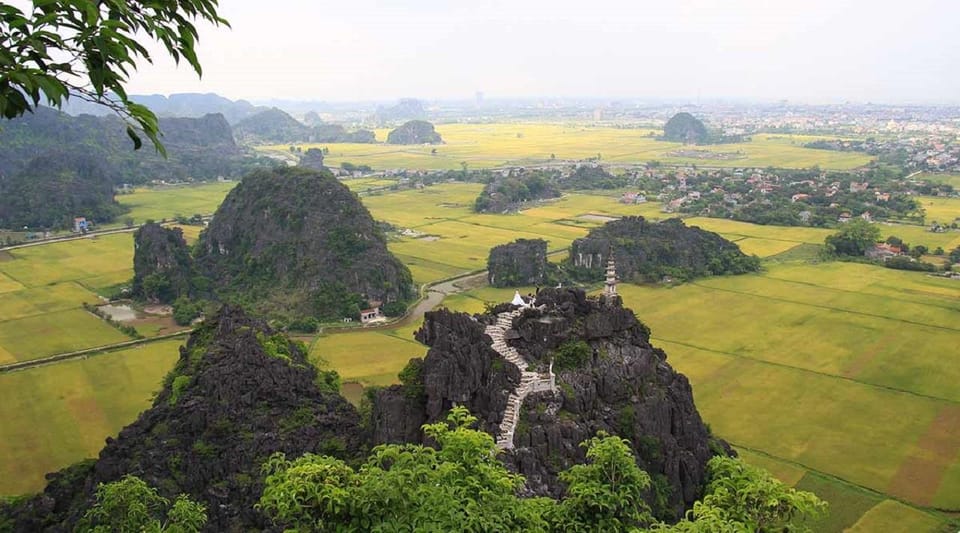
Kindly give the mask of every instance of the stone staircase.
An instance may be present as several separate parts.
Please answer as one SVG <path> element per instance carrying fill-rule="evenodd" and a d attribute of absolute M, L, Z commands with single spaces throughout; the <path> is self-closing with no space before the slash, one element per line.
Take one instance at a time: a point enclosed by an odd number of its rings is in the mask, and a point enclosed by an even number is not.
<path fill-rule="evenodd" d="M 516 349 L 507 345 L 504 335 L 507 330 L 511 329 L 513 320 L 522 313 L 523 307 L 499 314 L 495 325 L 487 326 L 484 332 L 492 338 L 492 348 L 500 354 L 505 360 L 518 367 L 521 372 L 521 382 L 510 394 L 496 440 L 497 446 L 501 449 L 512 449 L 514 433 L 520 416 L 520 411 L 524 400 L 528 393 L 545 390 L 555 390 L 555 382 L 551 366 L 551 373 L 544 375 L 528 371 L 528 364 Z"/>

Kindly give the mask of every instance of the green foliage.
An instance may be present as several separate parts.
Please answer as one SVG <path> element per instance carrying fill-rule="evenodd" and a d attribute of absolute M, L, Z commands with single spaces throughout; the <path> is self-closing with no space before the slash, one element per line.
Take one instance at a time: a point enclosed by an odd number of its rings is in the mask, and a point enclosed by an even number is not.
<path fill-rule="evenodd" d="M 118 481 L 99 485 L 96 492 L 96 503 L 84 514 L 75 531 L 82 532 L 156 532 L 187 533 L 200 531 L 206 523 L 206 509 L 202 504 L 192 501 L 186 495 L 180 494 L 173 503 L 159 495 L 156 490 L 134 475 L 127 475 Z"/>
<path fill-rule="evenodd" d="M 825 245 L 827 253 L 836 256 L 863 256 L 867 250 L 880 240 L 880 228 L 862 219 L 854 219 L 842 225 L 838 232 L 826 238 Z"/>
<path fill-rule="evenodd" d="M 340 392 L 342 381 L 339 373 L 334 370 L 318 370 L 315 382 L 318 388 L 322 391 L 336 394 Z"/>
<path fill-rule="evenodd" d="M 883 263 L 883 266 L 893 269 L 913 271 L 920 271 L 931 272 L 936 271 L 936 265 L 926 262 L 913 259 L 908 256 L 896 256 L 887 258 Z"/>
<path fill-rule="evenodd" d="M 497 459 L 495 443 L 488 434 L 468 428 L 477 421 L 463 408 L 453 408 L 446 421 L 424 426 L 425 433 L 437 442 L 437 449 L 416 445 L 383 445 L 375 448 L 366 463 L 356 470 L 336 459 L 309 454 L 291 461 L 280 454 L 275 455 L 263 466 L 266 476 L 264 493 L 257 507 L 279 525 L 300 530 L 325 531 L 496 531 L 545 530 L 542 516 L 543 500 L 518 498 L 515 493 L 523 484 L 522 476 L 509 473 Z"/>
<path fill-rule="evenodd" d="M 632 528 L 644 527 L 653 521 L 649 507 L 643 498 L 644 493 L 651 487 L 650 476 L 638 467 L 626 440 L 615 436 L 609 436 L 602 432 L 582 444 L 587 448 L 587 464 L 575 465 L 568 470 L 560 473 L 560 478 L 567 486 L 566 495 L 549 515 L 554 530 L 565 531 L 626 531 Z"/>
<path fill-rule="evenodd" d="M 171 393 L 169 399 L 169 405 L 173 406 L 177 403 L 184 389 L 192 382 L 192 375 L 177 375 L 172 379 L 171 386 Z"/>
<path fill-rule="evenodd" d="M 265 335 L 261 332 L 256 332 L 257 339 L 263 349 L 269 356 L 291 362 L 292 349 L 290 340 L 280 332 L 269 336 Z"/>
<path fill-rule="evenodd" d="M 543 171 L 511 171 L 510 176 L 496 178 L 486 185 L 475 201 L 474 210 L 478 212 L 500 213 L 512 209 L 524 202 L 542 199 L 559 197 L 560 193 L 556 186 L 551 183 L 549 175 Z"/>
<path fill-rule="evenodd" d="M 404 394 L 409 398 L 423 401 L 425 398 L 425 388 L 422 373 L 424 363 L 422 358 L 412 358 L 404 368 L 399 372 L 398 377 L 403 387 Z"/>
<path fill-rule="evenodd" d="M 560 186 L 564 189 L 586 190 L 595 189 L 617 189 L 625 187 L 629 184 L 629 179 L 625 176 L 614 176 L 599 166 L 589 165 L 583 165 L 577 167 L 573 173 L 560 182 Z"/>
<path fill-rule="evenodd" d="M 318 333 L 320 326 L 320 322 L 316 317 L 308 316 L 295 319 L 289 324 L 288 329 L 292 331 L 304 333 Z"/>
<path fill-rule="evenodd" d="M 658 531 L 704 532 L 710 531 L 753 532 L 796 532 L 809 531 L 799 523 L 805 518 L 815 518 L 826 513 L 826 504 L 813 494 L 788 487 L 765 471 L 729 457 L 716 456 L 708 464 L 710 478 L 703 499 L 695 503 L 687 518 L 676 525 L 661 527 Z"/>
<path fill-rule="evenodd" d="M 398 317 L 403 315 L 407 310 L 407 303 L 400 301 L 393 301 L 385 303 L 381 306 L 381 310 L 385 316 L 390 317 Z"/>
<path fill-rule="evenodd" d="M 179 297 L 173 304 L 173 319 L 178 325 L 185 326 L 190 325 L 190 323 L 202 313 L 203 305 L 201 302 L 193 302 L 184 297 Z"/>
<path fill-rule="evenodd" d="M 461 407 L 454 407 L 445 422 L 423 425 L 424 433 L 436 443 L 436 448 L 406 444 L 377 446 L 363 465 L 356 469 L 337 459 L 310 454 L 291 460 L 277 453 L 264 464 L 265 488 L 257 507 L 279 526 L 301 531 L 598 531 L 621 532 L 647 528 L 663 532 L 748 532 L 803 531 L 798 522 L 822 513 L 826 505 L 810 493 L 790 489 L 764 471 L 727 457 L 715 457 L 709 464 L 709 483 L 704 497 L 679 525 L 657 524 L 643 496 L 652 494 L 660 515 L 667 515 L 666 506 L 671 487 L 662 475 L 653 480 L 637 464 L 626 439 L 601 433 L 584 442 L 588 462 L 559 473 L 567 493 L 558 501 L 545 498 L 520 498 L 516 492 L 525 484 L 522 476 L 510 473 L 496 457 L 496 447 L 491 435 L 470 428 L 477 420 Z M 335 442 L 328 447 L 336 452 Z"/>
<path fill-rule="evenodd" d="M 34 2 L 31 10 L 25 12 L 12 5 L 0 4 L 0 86 L 0 117 L 14 118 L 34 109 L 42 100 L 58 108 L 72 95 L 107 106 L 125 119 L 128 134 L 137 149 L 142 145 L 140 134 L 146 135 L 160 152 L 158 119 L 150 110 L 129 100 L 125 90 L 128 76 L 140 60 L 152 61 L 147 48 L 149 42 L 157 42 L 176 61 L 185 60 L 199 75 L 202 71 L 194 48 L 198 35 L 194 22 L 199 20 L 219 25 L 228 23 L 217 14 L 218 0 L 181 0 L 174 2 L 140 2 L 114 1 L 94 3 L 69 0 Z"/>
<path fill-rule="evenodd" d="M 553 354 L 555 369 L 560 370 L 579 368 L 585 365 L 590 359 L 592 355 L 592 349 L 589 344 L 582 340 L 568 341 L 557 347 Z"/>

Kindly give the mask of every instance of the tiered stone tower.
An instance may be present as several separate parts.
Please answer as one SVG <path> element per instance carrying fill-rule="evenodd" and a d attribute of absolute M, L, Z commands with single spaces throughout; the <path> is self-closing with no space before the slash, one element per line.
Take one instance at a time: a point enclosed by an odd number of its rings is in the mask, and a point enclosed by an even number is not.
<path fill-rule="evenodd" d="M 609 254 L 606 270 L 606 275 L 604 291 L 603 293 L 604 299 L 610 299 L 618 297 L 617 290 L 617 283 L 615 261 L 612 249 Z"/>

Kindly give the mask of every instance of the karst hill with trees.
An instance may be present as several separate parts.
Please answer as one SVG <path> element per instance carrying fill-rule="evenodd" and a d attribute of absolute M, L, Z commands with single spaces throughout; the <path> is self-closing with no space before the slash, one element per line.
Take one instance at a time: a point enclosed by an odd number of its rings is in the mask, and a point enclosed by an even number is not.
<path fill-rule="evenodd" d="M 442 144 L 443 141 L 440 135 L 435 130 L 434 125 L 429 122 L 422 120 L 411 120 L 390 131 L 386 140 L 387 144 L 409 145 L 426 144 Z"/>
<path fill-rule="evenodd" d="M 603 278 L 607 262 L 612 252 L 616 262 L 617 275 L 625 281 L 658 282 L 668 278 L 675 281 L 684 281 L 704 276 L 747 273 L 760 270 L 759 257 L 745 255 L 736 244 L 718 235 L 695 226 L 689 228 L 681 219 L 670 219 L 660 222 L 651 222 L 641 217 L 625 217 L 591 230 L 587 236 L 572 242 L 567 269 L 570 274 L 584 280 L 598 281 Z"/>

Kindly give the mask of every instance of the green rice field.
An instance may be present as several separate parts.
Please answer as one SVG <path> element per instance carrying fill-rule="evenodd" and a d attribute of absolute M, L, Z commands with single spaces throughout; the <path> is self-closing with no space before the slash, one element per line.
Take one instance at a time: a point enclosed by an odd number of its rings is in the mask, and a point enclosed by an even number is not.
<path fill-rule="evenodd" d="M 58 470 L 84 458 L 95 457 L 103 446 L 105 437 L 117 434 L 122 427 L 134 421 L 139 412 L 149 407 L 153 393 L 160 389 L 162 379 L 177 359 L 180 341 L 159 341 L 125 350 L 0 375 L 0 440 L 0 494 L 7 495 L 37 491 L 44 486 L 44 473 Z"/>

